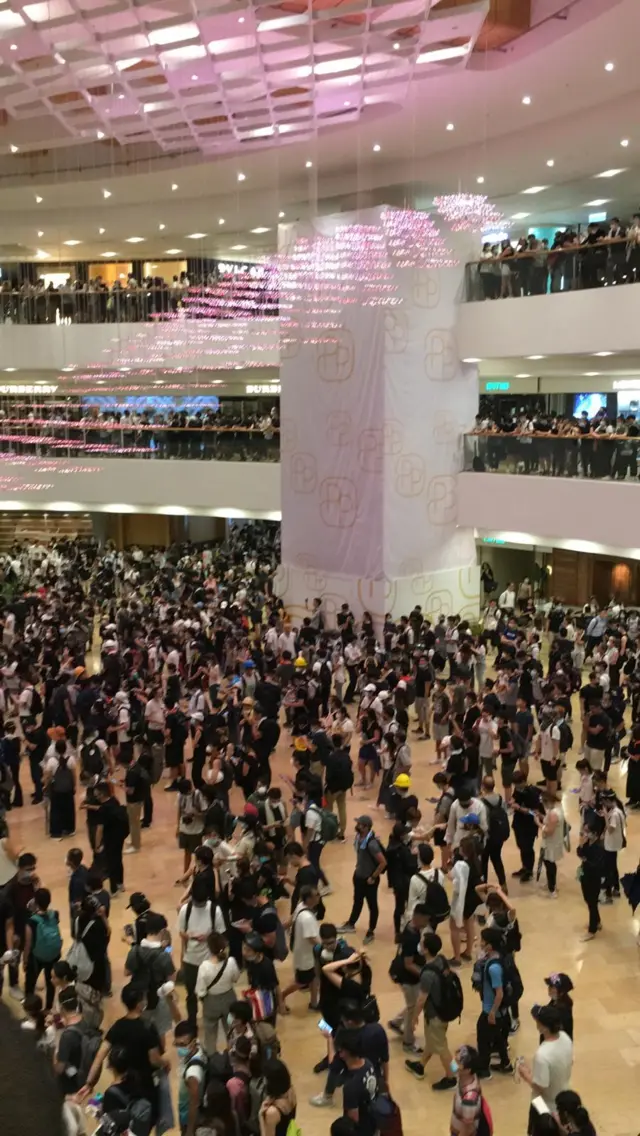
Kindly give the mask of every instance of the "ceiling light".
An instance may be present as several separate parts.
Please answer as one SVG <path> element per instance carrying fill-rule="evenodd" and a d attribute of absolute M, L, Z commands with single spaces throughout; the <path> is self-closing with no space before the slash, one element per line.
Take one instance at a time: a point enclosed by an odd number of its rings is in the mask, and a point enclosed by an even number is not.
<path fill-rule="evenodd" d="M 515 375 L 515 378 L 520 379 L 527 379 L 531 377 L 531 375 L 527 373 L 520 373 Z"/>
<path fill-rule="evenodd" d="M 555 163 L 554 159 L 548 159 L 546 163 L 546 164 L 549 168 L 553 168 L 555 164 Z"/>
<path fill-rule="evenodd" d="M 238 18 L 238 23 L 242 24 L 245 22 L 245 18 L 246 17 L 242 16 Z"/>
<path fill-rule="evenodd" d="M 351 107 L 351 103 L 349 100 L 345 100 L 344 105 L 345 108 L 347 108 Z"/>
<path fill-rule="evenodd" d="M 612 62 L 607 62 L 604 66 L 605 71 L 610 72 L 612 72 L 615 68 L 615 64 Z"/>
<path fill-rule="evenodd" d="M 198 79 L 198 75 L 194 74 L 191 75 L 191 80 L 193 81 L 197 81 Z"/>
<path fill-rule="evenodd" d="M 171 188 L 172 191 L 174 191 L 178 190 L 179 187 L 177 183 L 172 183 Z"/>
<path fill-rule="evenodd" d="M 8 373 L 14 372 L 18 369 L 14 367 L 7 367 L 3 369 L 6 371 L 4 372 L 10 372 Z"/>
<path fill-rule="evenodd" d="M 36 195 L 35 200 L 37 204 L 38 204 L 42 203 L 43 199 L 42 196 Z"/>
<path fill-rule="evenodd" d="M 533 360 L 541 360 L 545 358 L 545 356 L 543 355 L 531 355 L 526 357 L 528 358 L 526 359 Z"/>
<path fill-rule="evenodd" d="M 124 100 L 125 96 L 124 93 L 120 93 L 118 96 L 119 101 L 120 100 Z"/>
<path fill-rule="evenodd" d="M 446 125 L 446 130 L 450 132 L 451 132 L 455 130 L 455 125 L 451 122 Z"/>
<path fill-rule="evenodd" d="M 80 240 L 70 239 L 72 240 L 67 240 L 63 242 L 66 246 L 70 246 L 70 247 L 79 245 L 81 242 Z"/>
<path fill-rule="evenodd" d="M 595 176 L 597 178 L 609 178 L 614 177 L 624 172 L 626 172 L 624 168 L 614 168 L 603 171 Z"/>
<path fill-rule="evenodd" d="M 166 225 L 162 223 L 160 223 L 158 227 L 159 229 L 159 231 L 163 231 L 166 227 Z"/>
<path fill-rule="evenodd" d="M 373 153 L 377 153 L 381 151 L 381 147 L 380 144 L 375 143 L 373 147 Z"/>
<path fill-rule="evenodd" d="M 243 182 L 246 180 L 246 176 L 244 173 L 240 172 L 237 175 L 237 181 L 239 182 Z"/>
<path fill-rule="evenodd" d="M 248 247 L 247 246 L 243 244 L 237 244 L 239 245 L 231 246 L 231 251 L 240 251 L 244 250 Z"/>
<path fill-rule="evenodd" d="M 138 236 L 135 236 L 130 238 L 126 238 L 126 243 L 141 243 L 146 239 Z"/>
<path fill-rule="evenodd" d="M 533 195 L 541 192 L 549 188 L 548 186 L 544 185 L 539 185 L 535 186 L 532 186 L 520 192 L 524 194 L 528 194 Z"/>
<path fill-rule="evenodd" d="M 438 62 L 461 57 L 469 53 L 471 45 L 469 41 L 466 44 L 426 51 L 419 54 L 416 61 L 418 64 L 428 62 Z"/>
<path fill-rule="evenodd" d="M 17 49 L 17 44 L 14 43 L 10 45 L 10 50 L 12 51 L 16 51 Z"/>
<path fill-rule="evenodd" d="M 106 251 L 101 254 L 101 256 L 108 258 L 117 256 L 117 252 L 113 251 Z"/>
<path fill-rule="evenodd" d="M 477 357 L 467 357 L 462 359 L 462 362 L 468 364 L 476 364 L 482 362 L 481 358 Z"/>
<path fill-rule="evenodd" d="M 313 163 L 311 160 L 307 160 L 305 164 L 305 166 L 308 170 L 309 169 L 313 167 Z"/>
<path fill-rule="evenodd" d="M 183 250 L 176 248 L 173 249 L 165 250 L 167 255 L 175 255 L 180 254 L 184 251 Z"/>
<path fill-rule="evenodd" d="M 284 211 L 280 211 L 279 214 L 279 219 L 283 219 L 285 217 L 285 213 Z"/>
<path fill-rule="evenodd" d="M 111 197 L 112 193 L 107 189 L 103 189 L 102 191 L 103 197 L 104 199 L 108 199 Z"/>
<path fill-rule="evenodd" d="M 532 105 L 531 104 L 532 100 L 530 95 L 525 95 L 522 99 L 522 104 L 526 106 Z"/>
<path fill-rule="evenodd" d="M 202 239 L 206 237 L 207 233 L 197 232 L 185 235 L 190 239 Z"/>
<path fill-rule="evenodd" d="M 607 357 L 611 356 L 615 354 L 613 351 L 609 351 L 605 350 L 606 351 L 601 351 L 593 353 L 594 357 Z"/>
<path fill-rule="evenodd" d="M 44 236 L 44 231 L 38 231 L 37 235 L 38 235 L 39 239 L 40 238 Z"/>
<path fill-rule="evenodd" d="M 42 249 L 37 249 L 35 253 L 35 259 L 46 259 L 50 258 L 50 254 Z"/>
<path fill-rule="evenodd" d="M 484 177 L 485 176 L 478 176 L 477 179 L 476 178 L 478 184 L 483 184 L 485 180 Z"/>
<path fill-rule="evenodd" d="M 219 218 L 218 224 L 220 225 L 224 225 L 225 223 L 225 219 L 223 218 Z"/>
<path fill-rule="evenodd" d="M 97 139 L 102 141 L 105 137 L 105 133 L 103 131 L 99 130 L 97 132 Z"/>
<path fill-rule="evenodd" d="M 394 50 L 399 50 L 400 47 L 400 43 L 398 42 L 394 42 L 393 47 Z"/>
<path fill-rule="evenodd" d="M 525 219 L 530 216 L 530 212 L 519 212 L 512 215 L 512 220 L 521 220 Z"/>
<path fill-rule="evenodd" d="M 19 147 L 13 144 L 11 144 L 9 148 L 11 153 L 17 153 L 19 149 Z"/>
<path fill-rule="evenodd" d="M 596 372 L 592 371 L 593 372 L 587 372 L 583 373 L 584 378 L 585 377 L 598 377 L 600 374 L 600 372 Z"/>
<path fill-rule="evenodd" d="M 103 235 L 105 232 L 105 228 L 101 227 L 100 229 L 99 227 L 99 235 Z"/>
<path fill-rule="evenodd" d="M 627 148 L 629 145 L 629 139 L 622 139 L 620 143 L 621 147 Z"/>
<path fill-rule="evenodd" d="M 583 204 L 586 206 L 598 207 L 609 203 L 611 199 L 594 199 L 590 201 Z"/>

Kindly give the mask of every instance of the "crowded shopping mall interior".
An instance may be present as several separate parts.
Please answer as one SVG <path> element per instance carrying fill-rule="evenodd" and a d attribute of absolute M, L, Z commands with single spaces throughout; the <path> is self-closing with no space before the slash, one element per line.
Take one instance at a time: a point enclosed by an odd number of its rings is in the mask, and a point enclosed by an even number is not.
<path fill-rule="evenodd" d="M 19 1136 L 415 1136 L 424 1131 L 453 1136 L 638 1136 L 635 1071 L 640 1068 L 640 544 L 631 531 L 640 506 L 640 84 L 637 62 L 638 0 L 110 0 L 0 0 L 0 1134 Z"/>

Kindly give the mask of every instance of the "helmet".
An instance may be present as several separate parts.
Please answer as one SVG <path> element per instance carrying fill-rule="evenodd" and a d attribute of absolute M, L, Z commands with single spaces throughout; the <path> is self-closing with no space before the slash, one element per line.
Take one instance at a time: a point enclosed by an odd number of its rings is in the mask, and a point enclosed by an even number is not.
<path fill-rule="evenodd" d="M 294 664 L 295 668 L 304 669 L 307 665 L 306 661 L 303 656 L 298 656 L 295 660 Z"/>
<path fill-rule="evenodd" d="M 399 789 L 409 789 L 411 785 L 411 779 L 407 774 L 401 773 L 396 778 L 394 782 L 394 786 Z"/>

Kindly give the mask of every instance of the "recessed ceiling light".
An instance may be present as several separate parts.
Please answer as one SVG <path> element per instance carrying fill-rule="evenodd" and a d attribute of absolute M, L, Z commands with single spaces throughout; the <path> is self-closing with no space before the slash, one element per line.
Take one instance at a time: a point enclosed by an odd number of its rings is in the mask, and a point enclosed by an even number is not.
<path fill-rule="evenodd" d="M 191 80 L 193 81 L 197 81 L 198 79 L 198 75 L 196 74 L 192 74 L 191 76 Z"/>
<path fill-rule="evenodd" d="M 373 147 L 373 152 L 377 153 L 381 151 L 381 147 L 380 144 L 375 143 Z"/>
<path fill-rule="evenodd" d="M 305 166 L 308 170 L 309 169 L 313 167 L 313 163 L 311 160 L 307 160 L 305 164 Z"/>
<path fill-rule="evenodd" d="M 49 259 L 51 255 L 46 251 L 41 249 L 37 249 L 35 253 L 35 259 Z"/>
<path fill-rule="evenodd" d="M 541 360 L 545 358 L 545 356 L 543 355 L 537 354 L 539 355 L 533 355 L 527 356 L 527 359 L 532 360 Z"/>
<path fill-rule="evenodd" d="M 586 206 L 598 207 L 609 203 L 611 199 L 594 199 L 590 201 L 583 204 Z"/>
<path fill-rule="evenodd" d="M 621 140 L 620 145 L 626 149 L 629 145 L 629 139 L 626 139 L 626 138 Z"/>
<path fill-rule="evenodd" d="M 593 353 L 594 357 L 607 357 L 612 356 L 616 352 L 604 350 L 606 351 L 601 351 Z"/>
<path fill-rule="evenodd" d="M 530 95 L 525 95 L 522 99 L 522 104 L 526 106 L 532 105 L 531 104 L 532 100 Z"/>
<path fill-rule="evenodd" d="M 538 185 L 529 187 L 523 191 L 520 191 L 525 194 L 533 195 L 539 193 L 549 188 L 548 186 L 544 185 Z"/>
<path fill-rule="evenodd" d="M 9 148 L 11 153 L 16 153 L 19 151 L 19 147 L 13 144 L 11 144 Z"/>
<path fill-rule="evenodd" d="M 105 232 L 105 228 L 101 227 L 100 229 L 99 227 L 99 235 L 103 235 Z"/>
<path fill-rule="evenodd" d="M 272 231 L 269 227 L 260 226 L 252 229 L 251 232 L 254 234 L 262 234 Z"/>
<path fill-rule="evenodd" d="M 14 372 L 18 369 L 14 367 L 7 367 L 3 369 L 6 371 L 4 372 L 10 372 L 8 373 Z"/>
<path fill-rule="evenodd" d="M 613 168 L 601 172 L 593 177 L 600 178 L 609 178 L 617 176 L 623 172 L 626 172 L 624 168 Z"/>
<path fill-rule="evenodd" d="M 455 130 L 455 125 L 451 122 L 446 125 L 446 130 L 450 132 L 451 132 Z"/>
<path fill-rule="evenodd" d="M 105 133 L 103 131 L 99 130 L 95 133 L 97 134 L 97 139 L 102 141 L 105 137 Z"/>
<path fill-rule="evenodd" d="M 483 184 L 485 180 L 484 176 L 478 176 L 477 179 L 476 178 L 478 184 Z"/>
<path fill-rule="evenodd" d="M 240 251 L 244 250 L 248 247 L 247 246 L 243 244 L 237 244 L 239 245 L 231 246 L 231 251 Z"/>
<path fill-rule="evenodd" d="M 245 22 L 245 18 L 246 17 L 242 16 L 238 18 L 238 23 L 242 24 Z"/>
<path fill-rule="evenodd" d="M 284 211 L 280 211 L 279 214 L 279 219 L 283 219 L 285 217 L 285 213 Z"/>
<path fill-rule="evenodd" d="M 70 239 L 72 240 L 67 240 L 63 242 L 66 246 L 70 246 L 70 247 L 79 245 L 81 242 L 80 240 Z"/>
<path fill-rule="evenodd" d="M 38 235 L 39 239 L 40 238 L 44 236 L 44 231 L 38 231 L 37 235 Z"/>
<path fill-rule="evenodd" d="M 223 218 L 219 218 L 218 224 L 220 225 L 224 225 L 225 223 L 225 219 Z"/>
<path fill-rule="evenodd" d="M 555 160 L 553 159 L 548 159 L 546 163 L 547 167 L 552 168 L 553 168 L 555 164 Z"/>
<path fill-rule="evenodd" d="M 174 191 L 178 190 L 179 187 L 177 183 L 172 183 L 171 188 L 172 191 Z"/>
<path fill-rule="evenodd" d="M 351 103 L 349 100 L 345 100 L 344 105 L 345 108 L 347 108 L 351 107 Z"/>
<path fill-rule="evenodd" d="M 530 212 L 519 212 L 512 215 L 512 219 L 517 220 L 521 220 L 525 219 L 530 216 Z"/>
<path fill-rule="evenodd" d="M 180 254 L 184 251 L 183 250 L 176 248 L 171 248 L 173 249 L 165 250 L 166 254 L 171 255 L 175 255 Z"/>
<path fill-rule="evenodd" d="M 481 358 L 477 357 L 467 357 L 462 359 L 462 363 L 472 364 L 476 364 L 482 362 Z"/>
<path fill-rule="evenodd" d="M 13 42 L 10 46 L 10 50 L 15 51 L 17 50 L 18 45 L 14 43 Z"/>
<path fill-rule="evenodd" d="M 166 227 L 167 226 L 163 223 L 160 223 L 158 227 L 159 229 L 159 231 L 163 231 Z"/>
<path fill-rule="evenodd" d="M 528 373 L 520 373 L 515 375 L 515 378 L 520 379 L 527 379 L 531 377 L 532 376 Z"/>
<path fill-rule="evenodd" d="M 246 176 L 243 172 L 239 172 L 237 175 L 237 181 L 239 182 L 243 182 L 246 180 Z"/>
<path fill-rule="evenodd" d="M 205 238 L 208 234 L 201 232 L 196 232 L 185 235 L 190 239 L 201 239 Z"/>
<path fill-rule="evenodd" d="M 400 47 L 400 43 L 398 42 L 394 42 L 393 47 L 394 50 L 399 50 Z"/>
<path fill-rule="evenodd" d="M 141 243 L 146 239 L 138 236 L 135 236 L 130 238 L 126 238 L 126 243 Z"/>
<path fill-rule="evenodd" d="M 35 199 L 36 203 L 40 204 L 43 200 L 42 196 L 36 195 Z"/>
<path fill-rule="evenodd" d="M 604 67 L 605 71 L 610 72 L 611 72 L 615 69 L 615 65 L 612 61 L 605 63 Z"/>
<path fill-rule="evenodd" d="M 104 200 L 105 199 L 111 198 L 112 192 L 107 189 L 103 189 L 102 192 Z"/>
<path fill-rule="evenodd" d="M 101 254 L 101 256 L 108 258 L 117 256 L 117 252 L 113 251 L 106 251 Z"/>
<path fill-rule="evenodd" d="M 119 101 L 120 100 L 124 100 L 125 96 L 124 93 L 120 93 L 118 96 Z"/>
<path fill-rule="evenodd" d="M 602 373 L 598 372 L 592 371 L 591 372 L 587 372 L 583 373 L 584 378 L 585 377 L 597 377 Z"/>

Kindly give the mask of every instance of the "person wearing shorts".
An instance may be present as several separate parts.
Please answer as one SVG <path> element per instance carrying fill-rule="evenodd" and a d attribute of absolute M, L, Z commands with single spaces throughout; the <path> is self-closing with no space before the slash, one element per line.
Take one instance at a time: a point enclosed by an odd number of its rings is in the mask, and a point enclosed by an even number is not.
<path fill-rule="evenodd" d="M 418 994 L 413 1013 L 413 1030 L 422 1011 L 424 1022 L 424 1048 L 420 1059 L 405 1060 L 405 1068 L 420 1080 L 424 1079 L 426 1066 L 432 1056 L 438 1056 L 444 1071 L 444 1076 L 433 1084 L 432 1088 L 437 1091 L 455 1088 L 456 1080 L 451 1071 L 452 1056 L 447 1041 L 448 1022 L 441 1020 L 438 1016 L 438 1004 L 441 976 L 447 968 L 448 964 L 442 953 L 442 941 L 439 935 L 434 932 L 426 932 L 421 939 L 425 963 L 420 976 Z"/>
<path fill-rule="evenodd" d="M 319 902 L 319 894 L 315 885 L 307 884 L 300 888 L 300 898 L 291 918 L 291 944 L 294 968 L 294 982 L 282 991 L 282 1006 L 285 1006 L 287 997 L 297 991 L 310 990 L 310 1008 L 317 1008 L 319 989 L 319 980 L 316 970 L 314 949 L 320 941 L 320 928 L 315 912 Z"/>

